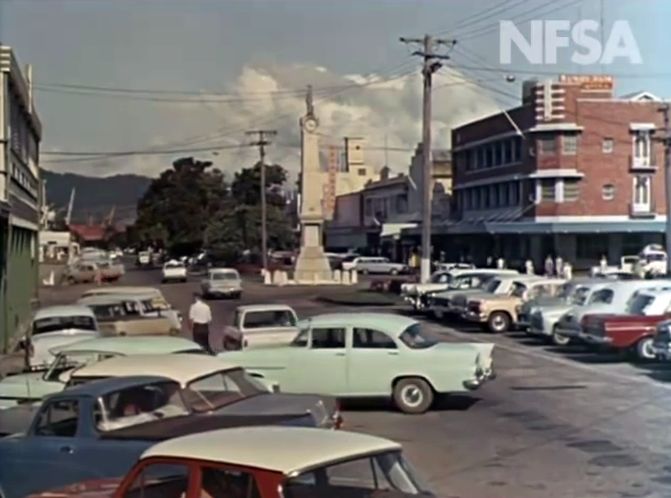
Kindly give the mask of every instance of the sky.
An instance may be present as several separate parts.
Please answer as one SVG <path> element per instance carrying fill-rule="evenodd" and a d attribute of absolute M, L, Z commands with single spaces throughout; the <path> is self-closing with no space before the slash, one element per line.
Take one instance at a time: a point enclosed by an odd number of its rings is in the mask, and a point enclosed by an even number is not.
<path fill-rule="evenodd" d="M 344 136 L 364 136 L 368 142 L 367 159 L 377 168 L 387 163 L 395 171 L 405 171 L 421 134 L 421 96 L 420 59 L 411 55 L 416 48 L 399 42 L 399 36 L 420 37 L 426 32 L 457 40 L 455 47 L 441 49 L 450 57 L 433 79 L 433 142 L 435 147 L 448 148 L 451 127 L 515 105 L 524 78 L 548 79 L 559 73 L 615 73 L 617 94 L 646 89 L 664 98 L 671 98 L 671 72 L 665 56 L 671 49 L 671 36 L 662 24 L 671 19 L 670 0 L 94 0 L 0 0 L 0 41 L 13 47 L 22 64 L 33 64 L 37 108 L 44 125 L 41 165 L 52 170 L 103 176 L 124 172 L 156 176 L 177 157 L 189 155 L 208 160 L 228 174 L 257 160 L 244 130 L 266 128 L 279 131 L 268 151 L 268 161 L 280 163 L 295 175 L 300 165 L 298 118 L 305 112 L 304 87 L 313 85 L 323 144 L 342 144 Z M 529 34 L 529 20 L 603 20 L 606 40 L 614 21 L 627 21 L 640 52 L 643 64 L 631 64 L 622 57 L 610 65 L 578 66 L 570 61 L 571 51 L 562 50 L 557 64 L 530 65 L 518 50 L 509 65 L 499 64 L 499 20 L 512 19 L 523 33 Z M 169 151 L 163 155 L 57 156 L 48 153 L 116 152 L 120 151 Z"/>

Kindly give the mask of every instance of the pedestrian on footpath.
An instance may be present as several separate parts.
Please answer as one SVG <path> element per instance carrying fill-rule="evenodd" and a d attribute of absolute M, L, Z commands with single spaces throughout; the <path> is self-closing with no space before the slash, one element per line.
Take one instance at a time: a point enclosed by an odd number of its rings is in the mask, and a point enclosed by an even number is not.
<path fill-rule="evenodd" d="M 550 254 L 546 257 L 545 264 L 545 275 L 549 277 L 554 275 L 554 262 Z"/>
<path fill-rule="evenodd" d="M 189 310 L 189 322 L 193 340 L 197 343 L 204 349 L 210 353 L 212 353 L 209 342 L 209 328 L 212 321 L 212 316 L 210 306 L 204 302 L 200 294 L 194 292 L 194 301 Z"/>

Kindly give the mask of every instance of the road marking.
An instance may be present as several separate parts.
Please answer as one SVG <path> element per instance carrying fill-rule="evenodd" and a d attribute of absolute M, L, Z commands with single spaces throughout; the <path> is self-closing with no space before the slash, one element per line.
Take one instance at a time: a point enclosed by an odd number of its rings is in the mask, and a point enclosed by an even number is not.
<path fill-rule="evenodd" d="M 461 332 L 454 329 L 446 327 L 436 331 L 441 334 L 467 340 L 468 342 L 489 343 L 495 344 L 494 351 L 498 348 L 511 353 L 525 356 L 537 359 L 542 359 L 547 361 L 581 370 L 611 379 L 616 378 L 625 382 L 641 384 L 652 387 L 658 387 L 671 392 L 671 385 L 655 382 L 651 379 L 644 378 L 611 371 L 604 371 L 596 367 L 579 363 L 575 361 L 564 358 L 558 357 L 550 353 L 533 349 L 529 349 L 521 345 L 513 346 L 492 340 L 486 340 L 468 333 Z"/>

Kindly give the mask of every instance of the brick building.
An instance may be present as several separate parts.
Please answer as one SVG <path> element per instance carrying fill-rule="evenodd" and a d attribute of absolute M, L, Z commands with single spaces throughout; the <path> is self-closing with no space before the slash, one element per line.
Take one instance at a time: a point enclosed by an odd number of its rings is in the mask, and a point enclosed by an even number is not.
<path fill-rule="evenodd" d="M 524 82 L 521 106 L 456 128 L 452 133 L 454 209 L 451 218 L 436 226 L 436 243 L 453 258 L 466 257 L 480 263 L 490 256 L 502 256 L 515 265 L 531 257 L 538 266 L 548 254 L 557 255 L 581 268 L 593 264 L 604 254 L 615 264 L 621 255 L 638 253 L 647 243 L 663 243 L 665 217 L 663 147 L 654 137 L 663 124 L 659 98 L 645 92 L 615 98 L 611 76 L 561 76 L 558 81 Z"/>

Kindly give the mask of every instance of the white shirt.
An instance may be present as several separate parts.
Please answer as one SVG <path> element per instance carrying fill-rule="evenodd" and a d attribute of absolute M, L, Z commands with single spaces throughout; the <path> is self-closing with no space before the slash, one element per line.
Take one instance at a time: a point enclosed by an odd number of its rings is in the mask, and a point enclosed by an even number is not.
<path fill-rule="evenodd" d="M 195 324 L 207 324 L 211 323 L 212 319 L 211 311 L 209 306 L 203 301 L 198 300 L 192 304 L 189 311 L 189 317 L 191 321 Z"/>

